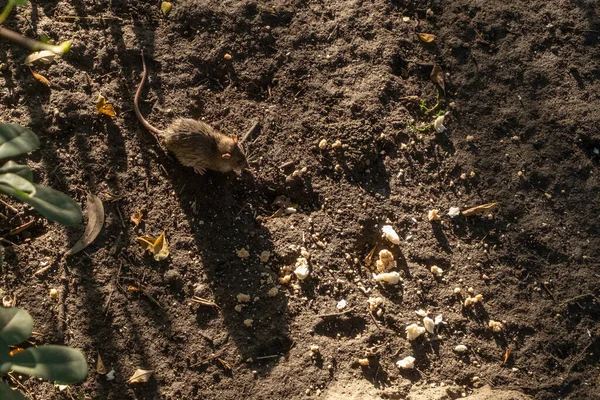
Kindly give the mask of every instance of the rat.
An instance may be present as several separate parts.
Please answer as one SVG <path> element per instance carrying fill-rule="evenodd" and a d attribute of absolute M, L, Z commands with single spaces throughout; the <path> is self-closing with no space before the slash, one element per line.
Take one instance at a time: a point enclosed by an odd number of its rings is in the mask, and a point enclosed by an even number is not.
<path fill-rule="evenodd" d="M 148 130 L 156 136 L 159 143 L 164 143 L 165 147 L 175 155 L 182 165 L 191 167 L 202 176 L 207 169 L 221 172 L 239 171 L 249 167 L 244 150 L 235 134 L 228 135 L 217 130 L 202 121 L 186 118 L 179 118 L 175 120 L 163 131 L 150 124 L 141 113 L 139 107 L 139 99 L 147 77 L 147 70 L 143 50 L 142 59 L 143 68 L 142 77 L 134 97 L 134 111 L 140 123 Z"/>

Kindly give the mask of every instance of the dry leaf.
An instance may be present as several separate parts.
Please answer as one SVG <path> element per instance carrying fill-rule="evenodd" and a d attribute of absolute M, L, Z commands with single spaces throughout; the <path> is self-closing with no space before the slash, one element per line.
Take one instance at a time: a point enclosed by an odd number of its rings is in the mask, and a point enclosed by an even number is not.
<path fill-rule="evenodd" d="M 97 361 L 96 372 L 99 374 L 103 375 L 107 373 L 105 366 L 101 357 L 99 353 L 98 352 Z"/>
<path fill-rule="evenodd" d="M 440 86 L 444 92 L 445 93 L 444 73 L 443 72 L 441 68 L 438 64 L 434 64 L 430 77 L 432 81 Z"/>
<path fill-rule="evenodd" d="M 30 67 L 39 62 L 39 63 L 48 64 L 52 62 L 57 54 L 47 50 L 42 51 L 38 51 L 31 54 L 25 59 L 24 64 L 25 65 Z"/>
<path fill-rule="evenodd" d="M 144 250 L 149 250 L 150 252 L 154 252 L 153 251 L 154 244 L 156 240 L 153 238 L 149 236 L 141 236 L 143 237 L 138 237 L 137 240 L 140 245 Z"/>
<path fill-rule="evenodd" d="M 34 78 L 43 84 L 48 87 L 51 85 L 49 80 L 42 75 L 32 70 L 31 71 L 31 72 Z"/>
<path fill-rule="evenodd" d="M 426 33 L 417 33 L 418 36 L 421 41 L 425 43 L 430 43 L 434 41 L 436 37 L 435 35 Z"/>
<path fill-rule="evenodd" d="M 131 285 L 127 287 L 127 291 L 130 292 L 135 292 L 140 291 L 140 289 L 134 286 Z"/>
<path fill-rule="evenodd" d="M 171 2 L 163 1 L 161 4 L 161 11 L 162 11 L 164 15 L 166 15 L 170 12 L 172 8 L 172 4 Z"/>
<path fill-rule="evenodd" d="M 157 239 L 147 236 L 138 237 L 137 240 L 140 245 L 144 250 L 148 250 L 153 254 L 156 261 L 160 261 L 166 259 L 169 255 L 168 242 L 165 236 L 164 231 Z"/>
<path fill-rule="evenodd" d="M 113 104 L 107 103 L 106 98 L 101 95 L 99 95 L 97 100 L 96 103 L 96 107 L 98 112 L 109 116 L 115 118 L 116 114 L 112 105 Z"/>
<path fill-rule="evenodd" d="M 26 223 L 20 226 L 9 231 L 8 235 L 15 235 L 29 228 L 34 222 L 36 221 L 32 219 Z"/>
<path fill-rule="evenodd" d="M 67 255 L 75 254 L 90 245 L 96 238 L 102 229 L 104 222 L 104 209 L 103 204 L 100 198 L 88 192 L 87 201 L 87 213 L 88 221 L 84 233 L 78 241 L 66 254 Z"/>
<path fill-rule="evenodd" d="M 137 210 L 130 218 L 131 222 L 133 222 L 136 227 L 139 225 L 142 220 L 143 216 L 143 213 L 141 209 L 137 209 Z"/>
<path fill-rule="evenodd" d="M 504 355 L 504 359 L 503 363 L 506 364 L 510 356 L 511 352 L 510 348 L 507 348 Z"/>
<path fill-rule="evenodd" d="M 13 356 L 23 351 L 24 351 L 24 349 L 19 347 L 17 347 L 15 348 L 8 353 L 10 354 L 8 355 Z"/>
<path fill-rule="evenodd" d="M 154 244 L 153 249 L 154 257 L 156 261 L 160 261 L 166 259 L 169 255 L 168 242 L 165 236 L 164 231 L 156 240 Z"/>
<path fill-rule="evenodd" d="M 463 216 L 471 216 L 480 214 L 486 211 L 489 211 L 495 208 L 498 204 L 497 202 L 495 203 L 489 203 L 481 205 L 462 211 Z"/>
<path fill-rule="evenodd" d="M 147 370 L 137 369 L 133 375 L 129 378 L 128 383 L 143 383 L 147 382 L 152 375 L 153 374 L 153 370 Z"/>

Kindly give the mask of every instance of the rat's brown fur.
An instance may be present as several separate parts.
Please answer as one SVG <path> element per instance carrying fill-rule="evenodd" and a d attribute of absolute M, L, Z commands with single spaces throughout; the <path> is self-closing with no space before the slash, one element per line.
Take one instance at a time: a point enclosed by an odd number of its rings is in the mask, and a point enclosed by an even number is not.
<path fill-rule="evenodd" d="M 144 127 L 157 136 L 167 149 L 171 151 L 184 166 L 193 167 L 198 173 L 203 174 L 207 169 L 222 172 L 228 172 L 234 170 L 241 170 L 248 167 L 246 156 L 239 143 L 236 135 L 228 135 L 216 130 L 204 122 L 185 118 L 177 119 L 163 132 L 150 124 L 141 113 L 139 107 L 139 99 L 147 77 L 147 73 L 144 55 L 142 50 L 143 75 L 134 97 L 134 111 L 139 121 Z"/>

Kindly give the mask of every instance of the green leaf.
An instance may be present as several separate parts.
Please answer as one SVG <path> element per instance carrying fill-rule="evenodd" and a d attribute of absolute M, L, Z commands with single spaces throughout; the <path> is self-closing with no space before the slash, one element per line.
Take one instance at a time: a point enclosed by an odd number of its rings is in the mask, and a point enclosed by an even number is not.
<path fill-rule="evenodd" d="M 5 375 L 10 372 L 12 365 L 12 361 L 9 352 L 9 345 L 5 341 L 0 338 L 0 376 Z"/>
<path fill-rule="evenodd" d="M 46 217 L 51 220 L 67 226 L 79 224 L 82 220 L 82 212 L 80 206 L 71 198 L 67 195 L 63 193 L 45 186 L 31 182 L 15 174 L 5 174 L 0 176 L 0 192 L 8 194 L 26 203 L 31 205 L 39 212 Z"/>
<path fill-rule="evenodd" d="M 36 189 L 33 183 L 22 177 L 14 173 L 7 173 L 0 175 L 0 186 L 8 186 L 12 188 L 16 191 L 21 192 L 28 196 L 34 196 L 36 193 Z"/>
<path fill-rule="evenodd" d="M 29 400 L 19 392 L 15 390 L 14 390 L 5 382 L 0 382 L 0 399 L 5 400 Z"/>
<path fill-rule="evenodd" d="M 26 165 L 17 164 L 13 161 L 9 161 L 3 165 L 0 169 L 0 174 L 13 173 L 22 177 L 31 182 L 33 181 L 33 174 L 30 168 Z"/>
<path fill-rule="evenodd" d="M 8 308 L 0 307 L 0 339 L 7 345 L 12 345 L 20 343 L 28 339 L 31 335 L 33 325 L 33 321 L 30 315 L 27 311 L 17 308 Z"/>
<path fill-rule="evenodd" d="M 0 124 L 0 158 L 7 158 L 29 152 L 38 148 L 40 144 L 38 137 L 29 129 L 23 126 L 16 124 Z"/>
<path fill-rule="evenodd" d="M 30 347 L 12 356 L 12 368 L 15 372 L 26 374 L 37 377 L 64 384 L 70 384 L 80 382 L 86 378 L 88 367 L 83 353 L 78 350 L 70 348 L 66 346 L 54 345 L 47 345 L 38 347 Z"/>

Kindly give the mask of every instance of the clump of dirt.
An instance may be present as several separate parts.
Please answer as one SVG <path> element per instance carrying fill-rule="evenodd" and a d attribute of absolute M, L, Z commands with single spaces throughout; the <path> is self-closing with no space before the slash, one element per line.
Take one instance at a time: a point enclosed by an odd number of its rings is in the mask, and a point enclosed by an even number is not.
<path fill-rule="evenodd" d="M 42 148 L 21 160 L 33 168 L 37 180 L 71 195 L 83 204 L 89 190 L 104 201 L 106 220 L 100 236 L 84 252 L 64 258 L 63 253 L 77 241 L 84 227 L 61 228 L 6 198 L 19 212 L 0 206 L 4 233 L 34 215 L 39 219 L 29 230 L 5 240 L 2 289 L 34 316 L 37 343 L 64 343 L 83 350 L 91 366 L 88 380 L 61 393 L 51 383 L 18 377 L 34 398 L 278 398 L 325 397 L 351 381 L 367 396 L 403 399 L 417 383 L 453 386 L 468 394 L 484 385 L 523 392 L 537 399 L 592 399 L 599 389 L 600 315 L 597 267 L 600 245 L 598 95 L 600 91 L 598 4 L 590 1 L 513 3 L 472 1 L 303 1 L 175 2 L 169 16 L 162 15 L 159 4 L 119 0 L 108 3 L 85 0 L 27 5 L 13 14 L 6 26 L 35 38 L 44 32 L 54 41 L 73 39 L 72 52 L 37 71 L 50 80 L 50 88 L 40 85 L 22 63 L 29 52 L 6 41 L 0 50 L 1 121 L 26 125 L 40 136 Z M 226 175 L 210 172 L 201 177 L 177 163 L 135 119 L 131 101 L 141 75 L 141 48 L 147 56 L 149 79 L 141 108 L 155 126 L 164 127 L 176 117 L 198 118 L 240 137 L 259 119 L 260 127 L 245 142 L 254 161 L 250 172 Z M 396 286 L 374 282 L 371 261 L 384 248 L 393 253 L 402 282 Z M 170 258 L 157 262 L 138 245 L 136 237 L 165 232 L 169 241 Z M 407 342 L 405 327 L 422 321 L 416 309 L 444 317 L 432 333 Z M 448 216 L 450 207 L 466 208 L 497 201 L 497 209 L 474 216 Z M 98 94 L 105 96 L 118 112 L 113 119 L 94 109 Z M 300 281 L 292 271 L 304 247 L 310 275 Z M 148 383 L 133 385 L 125 382 L 139 368 L 155 371 Z M 391 224 L 401 239 L 397 246 L 381 238 L 381 225 Z M 112 381 L 94 371 L 98 354 L 116 377 Z M 415 357 L 415 370 L 398 369 L 395 362 L 407 356 Z M 444 89 L 430 79 L 435 65 L 443 71 Z M 381 311 L 369 309 L 367 299 L 382 297 Z M 464 307 L 466 297 L 483 295 L 477 305 Z M 145 212 L 137 227 L 129 219 L 140 208 Z M 417 33 L 435 34 L 435 41 L 423 44 Z M 441 221 L 428 221 L 428 211 L 440 209 Z M 49 287 L 59 288 L 59 301 L 47 297 Z M 432 126 L 439 115 L 446 115 L 443 130 Z M 282 195 L 290 200 L 284 209 L 273 202 Z M 490 328 L 490 319 L 503 325 L 497 333 Z M 439 278 L 430 271 L 434 265 L 444 270 Z M 454 352 L 456 345 L 466 345 L 467 353 Z M 32 275 L 47 264 L 51 266 L 45 274 Z M 240 293 L 249 295 L 249 302 L 237 301 Z"/>

